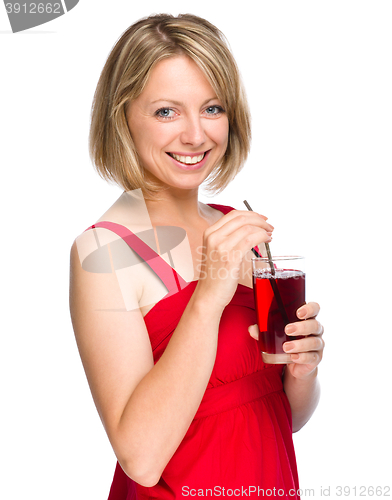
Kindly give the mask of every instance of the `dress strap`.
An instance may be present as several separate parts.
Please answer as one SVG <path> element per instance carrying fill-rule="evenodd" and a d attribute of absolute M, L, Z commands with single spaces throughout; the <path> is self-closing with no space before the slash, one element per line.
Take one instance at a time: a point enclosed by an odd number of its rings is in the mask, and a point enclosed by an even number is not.
<path fill-rule="evenodd" d="M 188 284 L 162 257 L 151 248 L 139 237 L 127 228 L 117 223 L 105 221 L 101 221 L 91 226 L 86 230 L 98 228 L 105 228 L 117 234 L 154 272 L 161 280 L 168 290 L 170 292 L 175 293 L 185 288 Z"/>
<path fill-rule="evenodd" d="M 217 204 L 210 204 L 210 203 L 207 205 L 223 213 L 224 214 L 226 214 L 233 210 L 235 210 L 235 208 L 229 206 Z"/>

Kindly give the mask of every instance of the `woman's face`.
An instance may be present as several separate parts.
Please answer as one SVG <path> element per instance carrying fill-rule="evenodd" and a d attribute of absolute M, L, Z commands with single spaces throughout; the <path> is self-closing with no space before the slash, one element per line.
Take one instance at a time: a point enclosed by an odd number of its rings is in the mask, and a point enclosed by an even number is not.
<path fill-rule="evenodd" d="M 187 56 L 179 56 L 160 61 L 152 71 L 146 87 L 138 98 L 131 102 L 127 110 L 127 120 L 132 137 L 143 167 L 156 179 L 166 186 L 183 189 L 196 189 L 207 177 L 226 151 L 228 142 L 229 124 L 226 114 L 215 92 L 198 66 Z"/>

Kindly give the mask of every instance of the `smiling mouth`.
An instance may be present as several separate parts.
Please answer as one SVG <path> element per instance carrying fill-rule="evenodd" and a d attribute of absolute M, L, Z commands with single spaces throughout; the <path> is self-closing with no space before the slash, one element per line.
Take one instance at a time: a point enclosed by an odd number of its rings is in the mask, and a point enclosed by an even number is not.
<path fill-rule="evenodd" d="M 184 156 L 172 153 L 166 153 L 177 161 L 186 165 L 193 165 L 198 163 L 202 161 L 204 158 L 207 152 L 204 152 L 199 155 L 191 156 Z"/>

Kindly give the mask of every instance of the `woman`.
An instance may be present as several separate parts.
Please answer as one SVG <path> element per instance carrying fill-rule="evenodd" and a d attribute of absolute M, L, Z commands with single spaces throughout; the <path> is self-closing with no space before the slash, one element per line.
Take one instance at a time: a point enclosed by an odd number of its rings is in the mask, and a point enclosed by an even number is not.
<path fill-rule="evenodd" d="M 114 180 L 126 190 L 121 197 L 91 228 L 76 239 L 71 251 L 71 313 L 78 346 L 97 409 L 118 460 L 109 500 L 149 498 L 169 499 L 184 496 L 214 496 L 230 491 L 235 496 L 259 496 L 269 489 L 281 498 L 298 498 L 298 480 L 291 432 L 300 429 L 312 415 L 318 400 L 317 366 L 323 354 L 322 327 L 316 319 L 320 306 L 310 302 L 298 310 L 299 321 L 285 328 L 305 338 L 286 343 L 286 351 L 291 353 L 292 362 L 286 366 L 264 364 L 255 340 L 257 333 L 250 268 L 251 248 L 270 241 L 274 229 L 263 215 L 218 205 L 204 205 L 198 201 L 198 188 L 206 179 L 211 190 L 220 191 L 234 178 L 248 156 L 250 133 L 248 112 L 236 65 L 219 31 L 207 21 L 191 15 L 178 16 L 158 15 L 138 21 L 123 34 L 110 54 L 100 78 L 94 100 L 90 141 L 92 157 L 102 177 Z"/>

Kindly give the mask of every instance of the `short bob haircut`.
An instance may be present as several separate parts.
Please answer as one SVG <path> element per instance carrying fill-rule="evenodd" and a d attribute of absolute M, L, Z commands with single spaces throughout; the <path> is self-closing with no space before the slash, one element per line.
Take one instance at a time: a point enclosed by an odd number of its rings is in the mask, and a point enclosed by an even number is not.
<path fill-rule="evenodd" d="M 190 57 L 203 72 L 225 109 L 229 123 L 229 134 L 227 150 L 220 163 L 215 166 L 206 182 L 205 189 L 212 193 L 221 192 L 241 169 L 249 153 L 251 136 L 250 127 L 250 115 L 238 68 L 223 35 L 214 25 L 199 17 L 189 14 L 183 14 L 176 17 L 169 14 L 158 14 L 139 20 L 125 31 L 113 48 L 104 66 L 95 92 L 92 106 L 89 145 L 90 156 L 100 176 L 109 181 L 113 181 L 127 190 L 142 189 L 143 194 L 149 197 L 159 192 L 162 188 L 145 177 L 143 168 L 140 162 L 127 124 L 126 113 L 127 105 L 141 94 L 155 65 L 163 59 L 183 55 Z"/>

